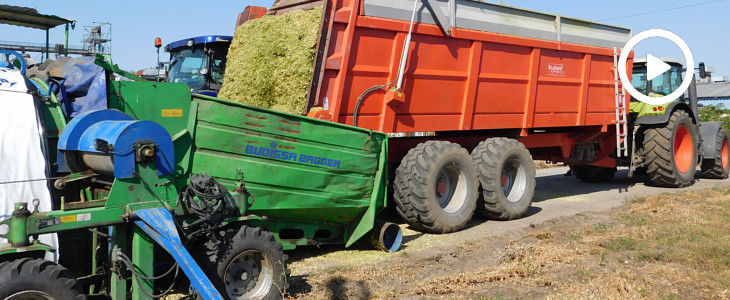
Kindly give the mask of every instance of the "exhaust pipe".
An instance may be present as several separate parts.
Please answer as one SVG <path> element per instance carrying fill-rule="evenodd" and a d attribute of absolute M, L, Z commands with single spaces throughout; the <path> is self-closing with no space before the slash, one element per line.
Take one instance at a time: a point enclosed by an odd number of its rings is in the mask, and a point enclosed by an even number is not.
<path fill-rule="evenodd" d="M 373 246 L 377 249 L 388 252 L 393 252 L 397 251 L 400 247 L 402 243 L 403 234 L 401 228 L 396 224 L 388 222 L 382 222 L 376 221 L 375 227 L 372 232 L 371 239 Z"/>

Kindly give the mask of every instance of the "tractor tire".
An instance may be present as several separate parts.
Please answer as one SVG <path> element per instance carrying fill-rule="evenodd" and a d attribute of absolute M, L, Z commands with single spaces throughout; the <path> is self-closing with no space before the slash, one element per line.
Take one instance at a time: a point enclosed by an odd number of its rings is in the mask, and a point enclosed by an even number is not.
<path fill-rule="evenodd" d="M 643 153 L 649 179 L 654 185 L 668 187 L 684 187 L 689 185 L 693 182 L 697 164 L 697 149 L 698 131 L 687 112 L 680 110 L 673 113 L 665 127 L 650 127 L 644 128 Z"/>
<path fill-rule="evenodd" d="M 283 251 L 282 245 L 276 241 L 270 233 L 259 227 L 243 226 L 239 228 L 230 228 L 220 231 L 218 236 L 210 239 L 205 245 L 205 257 L 197 256 L 202 267 L 224 299 L 234 300 L 245 299 L 263 299 L 270 300 L 283 298 L 285 292 L 288 287 L 287 278 L 289 271 L 286 267 L 287 256 Z"/>
<path fill-rule="evenodd" d="M 394 200 L 398 214 L 415 229 L 429 233 L 445 233 L 452 232 L 462 229 L 471 218 L 475 210 L 478 193 L 478 182 L 476 169 L 467 151 L 457 144 L 444 141 L 427 141 L 412 148 L 402 160 L 395 173 L 394 188 Z"/>
<path fill-rule="evenodd" d="M 31 299 L 71 299 L 75 300 L 82 299 L 86 299 L 81 286 L 71 272 L 56 263 L 40 259 L 23 258 L 6 262 L 0 264 L 0 299 L 10 300 Z"/>
<path fill-rule="evenodd" d="M 583 182 L 592 183 L 600 183 L 607 182 L 611 181 L 614 177 L 617 170 L 614 166 L 613 168 L 588 165 L 582 165 L 578 166 L 573 166 L 573 172 L 579 180 Z"/>
<path fill-rule="evenodd" d="M 703 159 L 701 167 L 702 176 L 705 178 L 716 179 L 726 179 L 730 173 L 730 155 L 729 151 L 730 137 L 726 129 L 720 129 L 717 135 L 715 150 L 715 155 L 712 157 Z"/>
<path fill-rule="evenodd" d="M 519 218 L 525 215 L 532 203 L 536 184 L 534 163 L 530 154 L 523 144 L 514 139 L 506 138 L 491 138 L 479 143 L 472 152 L 471 157 L 478 169 L 480 185 L 480 197 L 477 212 L 491 219 L 500 220 L 510 220 Z"/>

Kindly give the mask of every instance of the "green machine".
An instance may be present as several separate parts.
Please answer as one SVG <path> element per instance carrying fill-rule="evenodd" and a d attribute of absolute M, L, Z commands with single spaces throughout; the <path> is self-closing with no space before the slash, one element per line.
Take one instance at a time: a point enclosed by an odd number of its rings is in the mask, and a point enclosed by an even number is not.
<path fill-rule="evenodd" d="M 105 295 L 115 299 L 151 299 L 169 291 L 183 272 L 192 290 L 204 299 L 274 299 L 282 297 L 287 287 L 286 251 L 302 245 L 343 244 L 348 246 L 372 231 L 384 250 L 395 251 L 399 247 L 402 236 L 398 225 L 376 221 L 376 215 L 386 206 L 387 138 L 385 134 L 349 126 L 247 106 L 211 97 L 190 94 L 189 88 L 182 84 L 135 81 L 108 81 L 108 109 L 83 113 L 67 122 L 60 122 L 55 97 L 45 97 L 41 108 L 50 139 L 58 142 L 53 148 L 60 177 L 54 181 L 59 209 L 40 212 L 34 199 L 18 199 L 11 217 L 0 222 L 0 236 L 10 242 L 0 245 L 0 299 L 82 299 L 89 295 Z M 49 233 L 78 235 L 85 238 L 71 251 L 60 253 L 60 264 L 41 259 L 46 252 L 57 250 L 38 241 L 38 236 Z M 84 271 L 72 265 L 73 274 L 62 265 L 64 261 L 90 261 Z M 97 59 L 97 63 L 111 72 L 125 73 Z"/>
<path fill-rule="evenodd" d="M 704 178 L 722 179 L 727 178 L 730 173 L 730 155 L 728 148 L 730 137 L 720 121 L 700 122 L 698 113 L 699 107 L 694 79 L 695 68 L 685 69 L 681 61 L 667 58 L 661 60 L 670 66 L 668 71 L 649 81 L 647 74 L 647 60 L 642 58 L 636 58 L 633 63 L 632 86 L 643 94 L 652 97 L 660 97 L 668 95 L 679 87 L 683 80 L 683 72 L 693 80 L 685 96 L 663 105 L 653 105 L 631 99 L 628 109 L 627 131 L 626 138 L 628 155 L 620 156 L 616 155 L 616 164 L 629 167 L 629 176 L 638 175 L 647 175 L 650 184 L 668 187 L 684 187 L 693 183 L 698 165 Z M 584 181 L 595 182 L 612 180 L 616 167 L 588 166 L 576 166 L 573 171 L 578 178 Z M 701 78 L 705 77 L 704 63 L 700 63 L 699 74 Z"/>

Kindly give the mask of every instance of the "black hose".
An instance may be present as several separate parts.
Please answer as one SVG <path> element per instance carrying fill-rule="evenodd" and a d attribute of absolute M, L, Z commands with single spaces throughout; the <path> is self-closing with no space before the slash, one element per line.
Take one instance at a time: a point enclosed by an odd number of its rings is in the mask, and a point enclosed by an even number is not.
<path fill-rule="evenodd" d="M 175 270 L 175 274 L 173 278 L 172 283 L 167 289 L 159 294 L 149 293 L 142 288 L 139 289 L 148 297 L 151 298 L 158 298 L 162 297 L 166 295 L 171 291 L 175 284 L 180 268 L 177 262 L 167 271 L 160 275 L 156 276 L 146 276 L 142 274 L 135 269 L 133 264 L 130 258 L 121 251 L 117 252 L 118 258 L 117 260 L 123 264 L 130 271 L 140 287 L 144 285 L 141 282 L 141 280 L 150 280 L 154 281 L 165 277 Z"/>
<path fill-rule="evenodd" d="M 192 229 L 194 230 L 185 235 L 187 241 L 196 240 L 201 237 L 209 235 L 212 230 L 218 226 L 219 222 L 224 216 L 226 205 L 225 197 L 228 192 L 227 188 L 216 181 L 212 177 L 196 183 L 191 182 L 180 194 L 179 201 L 197 216 L 197 220 L 195 220 L 190 223 L 184 222 L 181 228 L 185 231 Z M 195 196 L 198 196 L 198 201 L 194 200 Z"/>
<path fill-rule="evenodd" d="M 370 93 L 381 89 L 389 86 L 393 86 L 393 82 L 387 84 L 379 85 L 374 86 L 367 89 L 359 96 L 355 106 L 354 108 L 353 119 L 353 126 L 357 127 L 357 119 L 360 107 L 365 96 Z"/>

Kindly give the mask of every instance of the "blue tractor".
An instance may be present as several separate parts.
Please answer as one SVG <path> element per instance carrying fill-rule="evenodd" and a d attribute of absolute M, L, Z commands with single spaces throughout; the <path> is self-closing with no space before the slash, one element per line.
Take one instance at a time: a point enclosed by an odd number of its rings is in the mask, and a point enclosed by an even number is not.
<path fill-rule="evenodd" d="M 206 35 L 180 40 L 169 44 L 164 47 L 165 51 L 170 53 L 170 61 L 166 77 L 167 82 L 185 83 L 190 87 L 193 93 L 201 94 L 215 97 L 222 86 L 226 62 L 227 52 L 233 38 L 232 36 L 216 35 Z"/>

